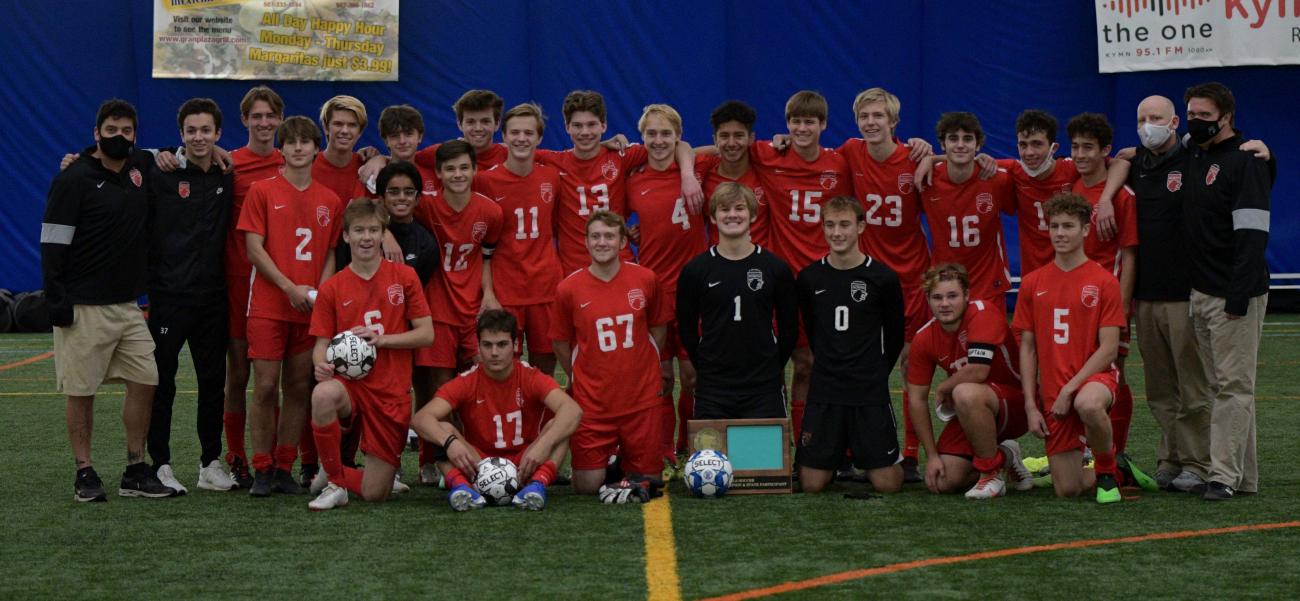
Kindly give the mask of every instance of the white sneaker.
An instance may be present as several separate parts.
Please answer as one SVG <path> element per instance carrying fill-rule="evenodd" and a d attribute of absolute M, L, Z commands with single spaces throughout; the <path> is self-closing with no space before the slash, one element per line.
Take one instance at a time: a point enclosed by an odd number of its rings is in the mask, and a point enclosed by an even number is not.
<path fill-rule="evenodd" d="M 410 487 L 401 481 L 401 476 L 400 473 L 395 474 L 393 483 L 390 494 L 396 494 L 405 493 L 410 491 Z"/>
<path fill-rule="evenodd" d="M 1013 483 L 1015 490 L 1023 492 L 1034 488 L 1033 475 L 1024 463 L 1022 450 L 1016 440 L 1006 440 L 999 444 L 1005 455 L 1005 462 L 1004 466 L 1007 480 Z"/>
<path fill-rule="evenodd" d="M 309 485 L 309 492 L 312 494 L 317 494 L 326 489 L 329 484 L 328 476 L 324 469 L 320 469 L 315 475 Z"/>
<path fill-rule="evenodd" d="M 317 498 L 309 502 L 308 507 L 314 511 L 322 511 L 346 506 L 349 501 L 348 492 L 343 488 L 330 482 L 322 491 Z"/>
<path fill-rule="evenodd" d="M 419 478 L 420 484 L 426 486 L 436 486 L 440 488 L 446 488 L 444 477 L 434 463 L 420 465 Z"/>
<path fill-rule="evenodd" d="M 1002 496 L 1006 493 L 1005 483 L 999 474 L 995 473 L 992 475 L 983 475 L 979 480 L 972 488 L 965 493 L 965 498 L 979 500 L 990 499 Z"/>
<path fill-rule="evenodd" d="M 228 472 L 223 468 L 218 460 L 213 460 L 208 466 L 200 468 L 197 484 L 198 488 L 215 491 L 229 491 L 235 487 L 235 482 L 230 477 Z"/>
<path fill-rule="evenodd" d="M 188 492 L 186 487 L 181 484 L 175 477 L 170 464 L 162 464 L 157 470 L 157 476 L 159 481 L 165 486 L 175 491 L 177 496 L 184 495 Z"/>

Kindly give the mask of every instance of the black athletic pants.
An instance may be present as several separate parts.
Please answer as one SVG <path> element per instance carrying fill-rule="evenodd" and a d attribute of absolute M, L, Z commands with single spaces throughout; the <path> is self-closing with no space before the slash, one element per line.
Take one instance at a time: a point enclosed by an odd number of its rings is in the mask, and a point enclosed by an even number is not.
<path fill-rule="evenodd" d="M 226 301 L 223 294 L 221 299 L 199 306 L 173 304 L 151 298 L 148 325 L 156 345 L 155 357 L 159 374 L 159 383 L 154 396 L 147 448 L 155 466 L 171 463 L 170 443 L 172 409 L 176 394 L 176 379 L 181 349 L 188 342 L 196 374 L 198 391 L 197 432 L 201 448 L 200 465 L 205 466 L 220 457 L 222 449 L 225 374 L 228 333 Z"/>

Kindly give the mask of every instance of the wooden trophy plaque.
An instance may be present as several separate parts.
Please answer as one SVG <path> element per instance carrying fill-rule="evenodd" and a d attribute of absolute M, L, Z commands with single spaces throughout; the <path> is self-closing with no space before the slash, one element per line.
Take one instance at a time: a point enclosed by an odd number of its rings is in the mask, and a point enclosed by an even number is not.
<path fill-rule="evenodd" d="M 688 436 L 691 453 L 703 449 L 711 449 L 723 452 L 733 466 L 733 478 L 727 494 L 772 494 L 792 492 L 791 422 L 787 417 L 770 419 L 692 420 L 688 422 Z"/>

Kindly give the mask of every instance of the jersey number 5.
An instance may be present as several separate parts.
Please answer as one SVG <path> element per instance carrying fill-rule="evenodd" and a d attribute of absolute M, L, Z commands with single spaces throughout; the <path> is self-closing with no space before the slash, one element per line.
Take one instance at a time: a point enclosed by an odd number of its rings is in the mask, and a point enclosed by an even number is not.
<path fill-rule="evenodd" d="M 1069 324 L 1063 320 L 1069 316 L 1069 309 L 1061 309 L 1057 308 L 1053 310 L 1053 339 L 1055 343 L 1064 345 L 1069 343 Z"/>

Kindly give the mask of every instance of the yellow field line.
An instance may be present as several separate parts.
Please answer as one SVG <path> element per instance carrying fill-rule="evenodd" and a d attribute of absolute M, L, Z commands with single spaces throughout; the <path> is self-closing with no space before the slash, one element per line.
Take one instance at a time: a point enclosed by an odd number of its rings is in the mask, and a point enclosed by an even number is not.
<path fill-rule="evenodd" d="M 669 497 L 666 495 L 643 505 L 646 570 L 646 579 L 648 587 L 648 600 L 653 601 L 681 601 L 681 596 Z"/>

